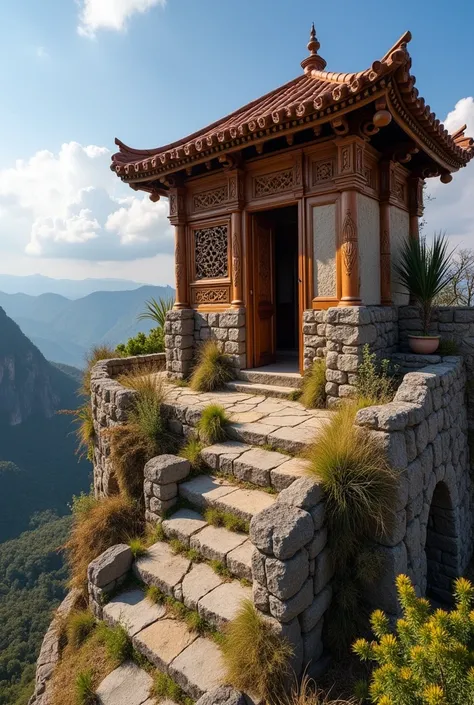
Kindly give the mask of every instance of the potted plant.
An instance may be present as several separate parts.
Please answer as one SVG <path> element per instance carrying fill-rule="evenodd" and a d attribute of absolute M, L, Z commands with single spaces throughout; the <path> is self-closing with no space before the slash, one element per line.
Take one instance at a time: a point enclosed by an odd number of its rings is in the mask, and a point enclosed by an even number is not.
<path fill-rule="evenodd" d="M 448 243 L 445 234 L 435 234 L 432 245 L 427 245 L 426 239 L 409 238 L 404 242 L 399 255 L 399 260 L 395 265 L 395 270 L 402 285 L 408 289 L 413 300 L 420 310 L 423 331 L 421 335 L 409 335 L 409 346 L 414 353 L 423 354 L 432 354 L 439 348 L 440 336 L 429 335 L 429 329 L 431 321 L 434 300 L 446 286 L 449 280 L 449 270 L 453 252 L 448 250 Z"/>

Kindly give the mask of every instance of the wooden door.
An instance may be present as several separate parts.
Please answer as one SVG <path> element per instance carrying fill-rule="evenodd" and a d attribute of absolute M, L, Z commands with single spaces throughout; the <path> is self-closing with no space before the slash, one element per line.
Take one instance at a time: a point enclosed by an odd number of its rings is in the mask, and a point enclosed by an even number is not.
<path fill-rule="evenodd" d="M 257 367 L 273 363 L 276 359 L 275 312 L 274 254 L 274 232 L 269 220 L 262 214 L 256 214 L 253 218 L 253 242 L 252 253 L 254 325 L 254 365 Z"/>

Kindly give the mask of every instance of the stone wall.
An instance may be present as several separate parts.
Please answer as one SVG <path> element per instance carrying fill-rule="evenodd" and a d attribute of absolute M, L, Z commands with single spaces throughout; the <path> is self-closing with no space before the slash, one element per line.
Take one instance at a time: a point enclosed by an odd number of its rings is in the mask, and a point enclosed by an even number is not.
<path fill-rule="evenodd" d="M 471 484 L 467 435 L 467 411 L 465 397 L 466 373 L 462 358 L 444 357 L 440 363 L 406 375 L 393 401 L 386 405 L 367 408 L 359 411 L 356 418 L 358 425 L 370 429 L 385 447 L 392 467 L 400 473 L 395 527 L 392 532 L 379 543 L 378 551 L 383 556 L 384 576 L 368 594 L 370 603 L 393 614 L 398 611 L 394 584 L 396 576 L 401 573 L 409 574 L 419 594 L 424 595 L 427 590 L 437 598 L 446 600 L 450 597 L 452 579 L 462 574 L 469 562 L 472 551 Z"/>
<path fill-rule="evenodd" d="M 191 371 L 194 355 L 194 312 L 191 308 L 181 310 L 172 310 L 167 312 L 165 327 L 165 342 L 166 368 L 169 375 L 176 379 L 183 379 L 187 377 Z"/>
<path fill-rule="evenodd" d="M 91 374 L 91 402 L 95 435 L 93 460 L 94 468 L 94 492 L 96 497 L 108 496 L 117 492 L 118 488 L 112 472 L 110 460 L 110 443 L 107 435 L 104 431 L 118 424 L 126 422 L 128 413 L 133 403 L 136 393 L 120 384 L 114 377 L 129 371 L 142 369 L 165 370 L 165 353 L 156 354 L 106 360 L 95 364 Z"/>
<path fill-rule="evenodd" d="M 458 349 L 458 354 L 462 355 L 466 366 L 468 381 L 468 418 L 470 430 L 474 432 L 474 307 L 439 307 L 434 309 L 430 333 L 434 335 L 440 335 L 443 340 L 455 341 Z M 408 350 L 408 335 L 421 333 L 422 329 L 420 316 L 417 308 L 413 306 L 404 306 L 399 309 L 400 344 L 402 350 Z"/>
<path fill-rule="evenodd" d="M 326 375 L 326 389 L 328 406 L 333 406 L 338 404 L 342 398 L 353 397 L 356 393 L 357 369 L 363 357 L 363 349 L 366 344 L 381 358 L 390 358 L 397 348 L 398 338 L 398 313 L 396 307 L 374 307 L 345 307 L 328 309 L 326 317 L 326 330 L 327 347 L 326 362 L 327 366 Z"/>
<path fill-rule="evenodd" d="M 145 520 L 151 522 L 157 522 L 161 520 L 168 510 L 175 506 L 178 500 L 178 483 L 184 480 L 191 471 L 190 463 L 186 460 L 177 456 L 165 454 L 150 459 L 146 464 L 144 470 L 144 486 Z"/>
<path fill-rule="evenodd" d="M 253 597 L 257 609 L 274 620 L 278 629 L 290 642 L 294 649 L 292 668 L 298 676 L 307 668 L 308 676 L 317 677 L 320 668 L 323 651 L 322 632 L 325 612 L 329 608 L 332 596 L 331 580 L 334 572 L 332 559 L 327 545 L 327 530 L 324 525 L 325 513 L 321 487 L 312 480 L 303 478 L 295 481 L 288 488 L 281 491 L 275 504 L 253 517 L 250 526 L 250 539 L 255 547 L 252 559 Z"/>
<path fill-rule="evenodd" d="M 308 369 L 316 358 L 323 358 L 326 354 L 326 329 L 327 311 L 310 309 L 303 312 L 303 344 L 304 368 Z"/>

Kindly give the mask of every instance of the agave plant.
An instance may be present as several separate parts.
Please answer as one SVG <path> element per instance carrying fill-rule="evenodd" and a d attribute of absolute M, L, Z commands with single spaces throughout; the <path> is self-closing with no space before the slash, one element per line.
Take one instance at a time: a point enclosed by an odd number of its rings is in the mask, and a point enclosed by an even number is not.
<path fill-rule="evenodd" d="M 145 311 L 138 316 L 138 320 L 150 319 L 157 323 L 158 327 L 164 328 L 166 319 L 166 315 L 169 310 L 171 310 L 174 304 L 174 299 L 170 297 L 165 299 L 160 297 L 158 301 L 156 299 L 152 298 L 145 303 Z"/>
<path fill-rule="evenodd" d="M 425 239 L 410 238 L 405 241 L 399 255 L 399 260 L 395 265 L 395 270 L 402 285 L 407 288 L 421 312 L 423 334 L 427 337 L 432 315 L 433 301 L 448 284 L 450 276 L 449 272 L 453 251 L 448 251 L 448 241 L 444 234 L 439 233 L 434 236 L 432 244 L 428 245 Z"/>

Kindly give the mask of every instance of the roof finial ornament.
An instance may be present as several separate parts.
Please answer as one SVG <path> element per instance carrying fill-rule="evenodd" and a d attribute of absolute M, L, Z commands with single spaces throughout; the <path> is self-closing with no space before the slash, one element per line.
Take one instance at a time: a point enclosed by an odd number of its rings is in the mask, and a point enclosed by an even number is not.
<path fill-rule="evenodd" d="M 320 43 L 317 38 L 314 22 L 313 21 L 310 33 L 310 39 L 306 47 L 311 54 L 300 63 L 306 74 L 311 74 L 312 69 L 320 71 L 324 70 L 326 66 L 326 62 L 322 57 L 317 54 L 320 47 Z"/>

